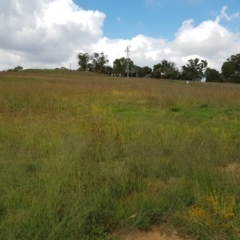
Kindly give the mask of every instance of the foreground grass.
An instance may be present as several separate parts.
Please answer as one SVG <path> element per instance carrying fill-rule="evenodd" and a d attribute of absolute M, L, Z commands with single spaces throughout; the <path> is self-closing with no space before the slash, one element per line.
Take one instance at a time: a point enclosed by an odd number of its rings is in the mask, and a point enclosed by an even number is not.
<path fill-rule="evenodd" d="M 240 231 L 239 227 L 240 215 L 239 197 L 240 151 L 240 118 L 239 85 L 192 83 L 188 85 L 184 82 L 143 79 L 129 79 L 115 78 L 87 73 L 56 71 L 30 71 L 19 73 L 0 73 L 0 82 L 0 239 L 72 239 L 97 240 L 111 238 L 111 233 L 121 229 L 150 229 L 152 225 L 171 224 L 180 234 L 189 235 L 196 239 L 239 239 Z"/>

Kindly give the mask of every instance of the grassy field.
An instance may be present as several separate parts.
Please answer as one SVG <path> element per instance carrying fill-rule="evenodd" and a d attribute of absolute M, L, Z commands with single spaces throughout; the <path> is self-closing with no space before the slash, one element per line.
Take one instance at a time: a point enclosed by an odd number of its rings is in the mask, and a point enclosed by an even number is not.
<path fill-rule="evenodd" d="M 188 235 L 192 239 L 240 240 L 240 85 L 218 84 L 161 80 L 116 78 L 88 73 L 61 71 L 35 71 L 0 74 L 0 239 L 7 240 L 46 240 L 75 239 L 88 240 L 119 239 L 111 234 L 124 230 L 130 231 L 136 229 L 148 230 L 153 226 L 171 226 L 178 231 L 179 235 Z"/>

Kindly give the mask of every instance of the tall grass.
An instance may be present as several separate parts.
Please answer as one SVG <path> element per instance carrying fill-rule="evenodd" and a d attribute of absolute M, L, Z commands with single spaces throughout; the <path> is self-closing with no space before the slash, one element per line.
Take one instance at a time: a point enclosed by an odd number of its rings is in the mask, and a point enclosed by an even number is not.
<path fill-rule="evenodd" d="M 239 239 L 239 223 L 240 219 L 239 196 L 240 120 L 239 85 L 191 83 L 145 79 L 132 79 L 114 78 L 96 74 L 59 71 L 28 71 L 20 73 L 1 73 L 0 80 L 0 239 L 109 239 L 112 233 L 119 229 L 140 229 L 147 230 L 157 224 L 171 224 L 180 234 L 189 235 L 197 239 Z"/>

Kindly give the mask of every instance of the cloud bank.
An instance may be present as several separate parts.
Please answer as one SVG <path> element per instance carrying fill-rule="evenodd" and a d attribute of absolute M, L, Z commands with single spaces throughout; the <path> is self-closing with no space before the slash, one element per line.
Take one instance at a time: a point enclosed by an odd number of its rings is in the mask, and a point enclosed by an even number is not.
<path fill-rule="evenodd" d="M 67 61 L 74 53 L 79 48 L 83 48 L 87 45 L 97 42 L 102 35 L 102 29 L 104 20 L 106 15 L 98 11 L 86 11 L 75 5 L 72 0 L 37 0 L 33 1 L 25 0 L 13 0 L 11 1 L 4 1 L 0 3 L 0 69 L 11 67 L 17 65 L 21 65 L 25 67 L 57 67 Z"/>
<path fill-rule="evenodd" d="M 161 38 L 154 38 L 140 34 L 131 39 L 110 39 L 104 36 L 103 29 L 104 21 L 106 17 L 104 13 L 97 11 L 85 10 L 78 6 L 71 0 L 37 0 L 33 1 L 25 0 L 0 1 L 0 70 L 11 68 L 20 65 L 26 68 L 52 68 L 64 66 L 68 67 L 70 62 L 73 68 L 77 68 L 77 61 L 76 57 L 78 52 L 104 52 L 108 57 L 111 65 L 116 58 L 125 57 L 125 50 L 128 45 L 130 49 L 130 57 L 136 65 L 151 67 L 164 59 L 175 62 L 179 68 L 186 63 L 188 59 L 196 57 L 208 60 L 210 67 L 220 70 L 222 64 L 230 55 L 238 53 L 240 48 L 240 33 L 234 33 L 221 25 L 221 21 L 225 20 L 229 21 L 240 16 L 238 12 L 229 16 L 226 12 L 228 6 L 224 6 L 218 16 L 215 20 L 206 20 L 195 26 L 193 19 L 189 19 L 183 22 L 172 41 Z"/>

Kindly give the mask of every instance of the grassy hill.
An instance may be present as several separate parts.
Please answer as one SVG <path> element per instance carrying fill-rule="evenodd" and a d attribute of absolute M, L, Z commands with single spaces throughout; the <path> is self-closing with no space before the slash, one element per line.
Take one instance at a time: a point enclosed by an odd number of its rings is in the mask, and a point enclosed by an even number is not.
<path fill-rule="evenodd" d="M 156 225 L 172 226 L 182 235 L 188 235 L 193 239 L 240 239 L 240 208 L 239 204 L 240 184 L 240 103 L 239 99 L 240 85 L 203 83 L 165 80 L 121 78 L 82 72 L 55 70 L 31 70 L 20 72 L 0 72 L 0 239 L 79 239 L 90 240 L 113 239 L 112 234 L 120 229 L 129 230 L 139 229 L 147 230 Z"/>

